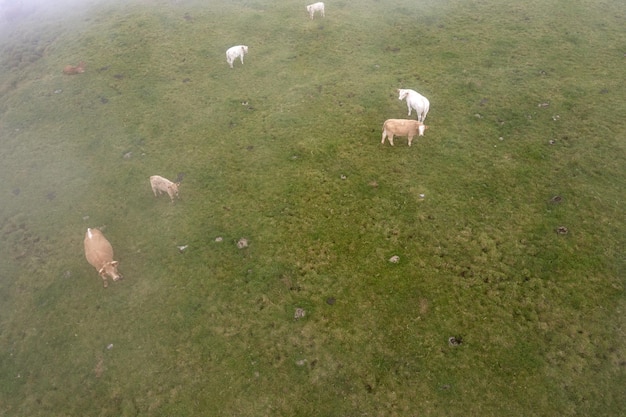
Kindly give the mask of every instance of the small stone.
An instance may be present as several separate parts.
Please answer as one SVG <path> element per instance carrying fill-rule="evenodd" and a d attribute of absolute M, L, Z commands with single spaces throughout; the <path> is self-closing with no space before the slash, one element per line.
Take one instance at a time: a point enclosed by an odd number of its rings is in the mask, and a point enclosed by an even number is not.
<path fill-rule="evenodd" d="M 294 314 L 294 319 L 297 320 L 301 318 L 305 317 L 306 313 L 304 309 L 300 308 L 296 308 Z"/>
<path fill-rule="evenodd" d="M 394 263 L 398 263 L 400 261 L 400 257 L 396 255 L 392 256 L 389 260 L 389 262 Z"/>
<path fill-rule="evenodd" d="M 462 337 L 455 337 L 453 336 L 448 339 L 450 346 L 458 346 L 462 344 L 463 342 Z"/>
<path fill-rule="evenodd" d="M 220 236 L 219 236 L 215 238 L 215 242 L 219 242 L 218 243 L 223 241 L 223 238 Z"/>
<path fill-rule="evenodd" d="M 114 345 L 112 344 L 110 344 L 106 346 L 107 350 L 111 350 L 112 349 Z"/>
<path fill-rule="evenodd" d="M 237 243 L 237 247 L 240 249 L 242 249 L 248 247 L 248 241 L 247 239 L 242 237 L 242 239 L 241 237 Z"/>

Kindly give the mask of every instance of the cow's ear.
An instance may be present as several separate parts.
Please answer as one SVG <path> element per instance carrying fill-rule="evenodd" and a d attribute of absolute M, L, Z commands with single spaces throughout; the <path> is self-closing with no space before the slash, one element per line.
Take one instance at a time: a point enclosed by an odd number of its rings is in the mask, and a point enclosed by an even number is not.
<path fill-rule="evenodd" d="M 428 125 L 424 125 L 424 128 L 427 129 L 430 127 Z"/>
<path fill-rule="evenodd" d="M 120 263 L 117 261 L 112 261 L 111 264 L 113 267 L 118 267 L 116 266 Z"/>

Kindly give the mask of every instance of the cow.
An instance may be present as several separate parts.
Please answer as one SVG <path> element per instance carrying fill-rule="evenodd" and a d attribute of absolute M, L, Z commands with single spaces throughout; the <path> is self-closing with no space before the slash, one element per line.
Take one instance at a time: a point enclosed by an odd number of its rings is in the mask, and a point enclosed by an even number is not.
<path fill-rule="evenodd" d="M 408 136 L 408 145 L 411 146 L 414 135 L 424 136 L 424 131 L 429 127 L 418 121 L 410 119 L 389 119 L 384 122 L 383 128 L 381 144 L 384 144 L 386 138 L 388 138 L 389 142 L 392 146 L 394 145 L 393 141 L 394 135 L 399 136 Z"/>
<path fill-rule="evenodd" d="M 156 175 L 149 177 L 152 190 L 156 198 L 163 193 L 167 193 L 170 198 L 172 203 L 174 202 L 174 198 L 179 196 L 179 190 L 178 188 L 180 184 L 179 182 L 175 183 L 163 177 Z"/>
<path fill-rule="evenodd" d="M 85 235 L 84 244 L 85 256 L 87 260 L 98 272 L 103 281 L 104 288 L 108 288 L 107 276 L 116 282 L 124 277 L 117 271 L 118 261 L 113 260 L 114 256 L 112 246 L 99 229 L 95 229 L 88 228 Z"/>
<path fill-rule="evenodd" d="M 409 89 L 396 89 L 399 94 L 399 100 L 402 100 L 406 98 L 406 101 L 408 109 L 408 116 L 412 115 L 411 114 L 411 110 L 414 109 L 417 115 L 417 120 L 423 123 L 429 110 L 430 103 L 428 99 L 417 92 L 413 90 Z"/>
<path fill-rule="evenodd" d="M 321 16 L 325 18 L 325 6 L 323 2 L 317 2 L 306 6 L 306 10 L 308 11 L 310 18 L 310 19 L 314 19 L 315 12 L 320 12 Z"/>
<path fill-rule="evenodd" d="M 63 72 L 63 73 L 67 75 L 71 75 L 80 74 L 85 72 L 85 62 L 81 61 L 77 66 L 68 65 L 64 67 Z"/>
<path fill-rule="evenodd" d="M 244 45 L 237 45 L 230 48 L 226 52 L 226 56 L 227 62 L 231 68 L 233 68 L 233 64 L 235 60 L 239 57 L 243 66 L 243 62 L 244 55 L 248 53 L 248 46 Z"/>

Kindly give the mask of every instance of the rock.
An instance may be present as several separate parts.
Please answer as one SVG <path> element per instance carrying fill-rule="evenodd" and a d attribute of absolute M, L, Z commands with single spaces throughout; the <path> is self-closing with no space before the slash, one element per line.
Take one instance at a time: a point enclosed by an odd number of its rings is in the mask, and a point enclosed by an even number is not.
<path fill-rule="evenodd" d="M 300 308 L 296 308 L 294 314 L 294 319 L 297 320 L 306 316 L 306 312 L 304 309 Z"/>

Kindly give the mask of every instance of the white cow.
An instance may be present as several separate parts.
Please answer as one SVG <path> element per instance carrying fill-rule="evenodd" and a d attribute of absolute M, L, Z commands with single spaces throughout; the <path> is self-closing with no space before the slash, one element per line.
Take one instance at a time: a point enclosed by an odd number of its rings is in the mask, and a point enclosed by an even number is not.
<path fill-rule="evenodd" d="M 389 119 L 384 122 L 381 143 L 384 144 L 386 137 L 392 146 L 394 145 L 393 140 L 394 136 L 408 136 L 408 145 L 411 146 L 413 138 L 416 135 L 423 136 L 425 131 L 429 127 L 418 121 L 410 119 Z"/>
<path fill-rule="evenodd" d="M 243 59 L 244 55 L 248 53 L 248 46 L 244 45 L 237 45 L 228 49 L 226 52 L 227 63 L 229 64 L 230 68 L 233 68 L 233 64 L 235 60 L 239 57 L 243 65 Z"/>
<path fill-rule="evenodd" d="M 323 2 L 317 2 L 306 6 L 306 8 L 309 14 L 310 18 L 310 19 L 314 19 L 315 12 L 320 12 L 321 16 L 325 18 L 325 6 Z"/>
<path fill-rule="evenodd" d="M 411 110 L 414 109 L 417 115 L 417 120 L 423 123 L 429 110 L 429 106 L 430 104 L 428 99 L 417 92 L 413 90 L 409 89 L 398 89 L 399 96 L 399 100 L 406 99 L 408 110 L 408 115 L 411 116 Z"/>
<path fill-rule="evenodd" d="M 175 197 L 178 197 L 179 193 L 179 188 L 180 183 L 175 183 L 163 177 L 156 175 L 150 177 L 150 182 L 152 190 L 155 196 L 156 197 L 162 193 L 167 193 L 173 203 Z"/>

